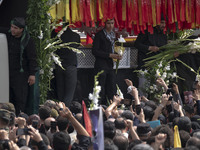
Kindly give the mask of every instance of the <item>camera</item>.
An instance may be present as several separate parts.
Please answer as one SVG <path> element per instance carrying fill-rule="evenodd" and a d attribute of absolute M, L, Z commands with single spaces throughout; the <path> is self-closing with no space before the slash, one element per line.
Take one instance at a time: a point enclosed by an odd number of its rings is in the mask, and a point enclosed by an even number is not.
<path fill-rule="evenodd" d="M 57 122 L 55 121 L 51 121 L 51 131 L 52 133 L 56 132 L 56 130 Z"/>
<path fill-rule="evenodd" d="M 30 131 L 32 130 L 28 128 L 18 128 L 17 131 L 17 135 L 30 135 L 29 132 Z"/>
<path fill-rule="evenodd" d="M 135 105 L 135 110 L 137 115 L 139 115 L 141 111 L 141 105 Z"/>
<path fill-rule="evenodd" d="M 10 149 L 9 146 L 9 140 L 0 140 L 0 150 L 9 150 Z"/>
<path fill-rule="evenodd" d="M 37 120 L 33 120 L 32 123 L 32 128 L 33 126 L 36 130 L 38 127 L 38 121 Z"/>
<path fill-rule="evenodd" d="M 132 100 L 130 99 L 122 99 L 121 102 L 121 104 L 123 104 L 127 106 L 133 105 L 132 104 Z"/>
<path fill-rule="evenodd" d="M 168 88 L 166 94 L 169 95 L 170 95 L 171 92 L 172 96 L 174 94 L 174 90 L 172 88 Z"/>

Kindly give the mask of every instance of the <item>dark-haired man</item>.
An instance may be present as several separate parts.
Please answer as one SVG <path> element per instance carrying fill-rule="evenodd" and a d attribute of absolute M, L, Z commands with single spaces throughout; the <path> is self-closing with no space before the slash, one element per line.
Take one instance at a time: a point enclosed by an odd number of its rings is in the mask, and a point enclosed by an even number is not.
<path fill-rule="evenodd" d="M 144 69 L 144 66 L 143 66 L 145 63 L 144 59 L 151 56 L 158 54 L 160 51 L 159 52 L 159 47 L 160 47 L 167 44 L 167 37 L 164 31 L 166 24 L 165 20 L 162 14 L 160 25 L 156 26 L 153 30 L 153 34 L 149 33 L 146 29 L 144 34 L 141 32 L 138 36 L 134 44 L 134 45 L 138 50 L 138 69 Z M 139 79 L 139 83 L 138 87 L 141 89 L 144 85 L 145 80 L 144 77 L 140 77 Z M 147 97 L 146 93 L 142 93 L 142 91 L 139 91 L 141 96 L 146 95 Z M 152 53 L 148 55 L 149 52 L 153 52 Z"/>
<path fill-rule="evenodd" d="M 95 74 L 96 74 L 102 70 L 104 70 L 104 71 L 99 77 L 99 84 L 101 87 L 100 98 L 101 96 L 101 104 L 106 104 L 106 96 L 108 99 L 112 99 L 116 91 L 115 84 L 115 74 L 113 68 L 113 59 L 123 59 L 121 58 L 123 57 L 118 54 L 114 54 L 114 46 L 115 40 L 116 38 L 114 30 L 113 32 L 114 26 L 114 18 L 112 19 L 110 19 L 105 22 L 105 26 L 103 30 L 99 31 L 95 36 L 93 43 L 92 53 L 95 57 L 95 66 L 94 64 Z"/>
<path fill-rule="evenodd" d="M 16 114 L 19 114 L 20 111 L 24 112 L 26 107 L 28 92 L 28 86 L 34 85 L 35 81 L 35 76 L 37 64 L 36 61 L 36 54 L 35 45 L 28 32 L 27 29 L 24 18 L 19 17 L 12 19 L 10 30 L 5 32 L 7 36 L 8 45 L 9 65 L 9 75 L 10 99 L 9 97 L 10 102 L 14 104 L 16 109 Z"/>

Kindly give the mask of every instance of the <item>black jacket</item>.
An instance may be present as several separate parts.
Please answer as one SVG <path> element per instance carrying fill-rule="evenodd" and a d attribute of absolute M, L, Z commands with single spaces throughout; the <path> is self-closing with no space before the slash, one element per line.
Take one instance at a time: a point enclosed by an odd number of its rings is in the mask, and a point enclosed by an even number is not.
<path fill-rule="evenodd" d="M 71 50 L 70 50 L 66 48 L 61 48 L 63 49 L 58 49 L 56 52 L 59 57 L 60 57 L 62 64 L 63 67 L 65 68 L 69 66 L 77 66 L 77 58 L 76 53 Z M 75 42 L 80 43 L 80 35 L 74 32 L 69 28 L 67 28 L 67 30 L 61 35 L 61 39 L 63 42 L 61 43 Z M 68 46 L 75 48 L 76 48 L 80 45 L 76 44 L 71 44 Z M 54 32 L 56 31 L 53 31 L 52 36 L 55 37 L 57 33 Z"/>
<path fill-rule="evenodd" d="M 8 48 L 9 56 L 9 69 L 10 73 L 20 72 L 21 67 L 20 64 L 20 38 L 16 38 L 14 37 L 9 33 L 7 33 Z M 22 67 L 24 71 L 24 72 L 28 72 L 29 75 L 35 75 L 37 66 L 36 55 L 36 50 L 35 45 L 31 37 L 30 39 L 27 46 L 25 48 L 23 54 Z"/>
<path fill-rule="evenodd" d="M 144 59 L 153 55 L 155 55 L 159 53 L 160 52 L 152 53 L 150 54 L 152 55 L 147 55 L 147 53 L 151 52 L 148 50 L 149 46 L 155 46 L 160 47 L 167 44 L 167 37 L 163 32 L 159 32 L 156 27 L 155 29 L 154 27 L 154 33 L 152 34 L 150 34 L 146 29 L 144 34 L 142 33 L 139 34 L 134 44 L 134 45 L 138 50 L 138 67 L 140 67 L 144 65 L 144 63 L 143 59 Z"/>
<path fill-rule="evenodd" d="M 112 54 L 112 47 L 111 42 L 107 39 L 103 30 L 102 30 L 97 33 L 96 33 L 93 43 L 92 53 L 95 57 L 95 63 L 94 68 L 102 70 L 106 70 L 113 69 L 113 61 L 109 56 L 111 52 Z"/>
<path fill-rule="evenodd" d="M 0 33 L 2 33 L 6 34 L 7 38 L 8 45 L 9 63 L 9 75 L 17 73 L 15 72 L 20 72 L 21 67 L 20 64 L 20 38 L 16 38 L 11 35 L 12 34 L 7 31 L 9 30 L 8 28 L 0 27 Z M 30 38 L 30 39 L 27 46 L 25 48 L 23 54 L 22 69 L 23 67 L 24 72 L 26 72 L 30 75 L 35 75 L 35 74 L 37 70 L 37 63 L 36 48 L 34 42 L 32 38 Z"/>

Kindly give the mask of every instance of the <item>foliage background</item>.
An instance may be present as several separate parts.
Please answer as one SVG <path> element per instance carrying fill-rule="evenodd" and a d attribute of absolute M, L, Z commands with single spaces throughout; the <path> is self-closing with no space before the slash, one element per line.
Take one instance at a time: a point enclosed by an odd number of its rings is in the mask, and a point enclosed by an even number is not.
<path fill-rule="evenodd" d="M 45 50 L 44 49 L 49 42 L 52 41 L 51 38 L 51 18 L 48 12 L 53 4 L 54 4 L 58 1 L 50 0 L 29 0 L 28 3 L 27 17 L 26 20 L 28 27 L 30 33 L 35 42 L 37 51 L 37 60 L 40 72 L 39 80 L 40 94 L 40 103 L 44 103 L 47 97 L 47 93 L 50 88 L 50 81 L 53 77 L 52 71 L 53 71 L 52 67 L 53 61 L 51 55 L 52 50 L 49 48 Z"/>

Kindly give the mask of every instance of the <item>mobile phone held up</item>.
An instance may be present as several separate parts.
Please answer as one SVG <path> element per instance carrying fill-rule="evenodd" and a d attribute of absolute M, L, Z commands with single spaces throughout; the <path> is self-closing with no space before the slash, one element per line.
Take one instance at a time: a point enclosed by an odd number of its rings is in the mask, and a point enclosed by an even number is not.
<path fill-rule="evenodd" d="M 121 104 L 125 104 L 123 105 L 128 106 L 132 105 L 132 100 L 130 99 L 122 99 L 121 102 Z"/>
<path fill-rule="evenodd" d="M 17 135 L 30 135 L 29 132 L 30 131 L 32 130 L 29 128 L 18 128 L 17 131 Z"/>
<path fill-rule="evenodd" d="M 51 121 L 51 131 L 52 133 L 56 132 L 56 130 L 57 122 L 55 121 Z"/>
<path fill-rule="evenodd" d="M 141 105 L 135 105 L 135 110 L 137 115 L 139 115 L 141 111 Z"/>
<path fill-rule="evenodd" d="M 38 120 L 33 120 L 32 123 L 32 127 L 35 127 L 33 128 L 38 129 Z"/>

